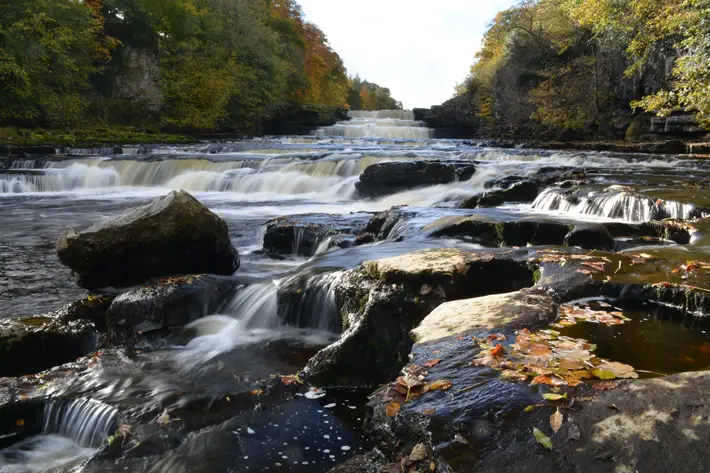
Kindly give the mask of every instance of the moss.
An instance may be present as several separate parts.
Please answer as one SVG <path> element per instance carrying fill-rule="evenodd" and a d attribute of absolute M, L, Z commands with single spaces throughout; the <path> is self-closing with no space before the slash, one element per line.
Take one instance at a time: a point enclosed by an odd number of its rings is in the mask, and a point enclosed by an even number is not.
<path fill-rule="evenodd" d="M 379 268 L 376 262 L 365 262 L 362 267 L 363 274 L 368 278 L 375 280 L 379 280 L 382 278 L 382 274 L 380 273 Z"/>
<path fill-rule="evenodd" d="M 506 241 L 505 236 L 505 230 L 506 226 L 504 222 L 500 222 L 495 224 L 495 229 L 497 240 L 498 245 L 502 247 L 505 246 Z"/>
<path fill-rule="evenodd" d="M 91 146 L 107 144 L 145 144 L 149 143 L 162 144 L 179 144 L 196 142 L 195 138 L 184 135 L 168 133 L 152 133 L 125 127 L 107 128 L 91 128 L 76 130 L 58 130 L 28 129 L 9 127 L 0 128 L 0 144 L 19 146 Z"/>

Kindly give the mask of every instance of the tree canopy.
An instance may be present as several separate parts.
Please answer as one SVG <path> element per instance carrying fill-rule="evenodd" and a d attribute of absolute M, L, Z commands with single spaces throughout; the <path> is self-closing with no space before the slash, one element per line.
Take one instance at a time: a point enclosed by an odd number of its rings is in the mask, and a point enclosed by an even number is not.
<path fill-rule="evenodd" d="M 347 107 L 352 94 L 353 80 L 348 78 L 342 59 L 331 47 L 324 33 L 315 25 L 306 21 L 296 0 L 33 0 L 0 3 L 0 125 L 72 127 L 100 124 L 135 125 L 187 131 L 218 130 L 244 132 L 254 132 L 286 102 L 305 106 Z M 367 100 L 367 107 L 384 107 L 396 104 L 387 90 L 366 82 L 356 85 Z"/>
<path fill-rule="evenodd" d="M 710 128 L 710 95 L 707 88 L 710 78 L 710 0 L 524 0 L 514 7 L 499 13 L 489 27 L 469 77 L 457 91 L 471 97 L 477 115 L 486 126 L 501 131 L 554 131 L 569 130 L 590 134 L 607 134 L 626 127 L 638 112 L 648 112 L 665 116 L 678 112 L 694 114 L 701 125 Z"/>

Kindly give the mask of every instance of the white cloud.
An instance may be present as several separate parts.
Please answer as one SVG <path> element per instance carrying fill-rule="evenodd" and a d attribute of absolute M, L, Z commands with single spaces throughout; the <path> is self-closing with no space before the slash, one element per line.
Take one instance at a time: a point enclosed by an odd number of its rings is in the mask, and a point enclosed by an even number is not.
<path fill-rule="evenodd" d="M 307 19 L 316 24 L 326 33 L 333 47 L 342 57 L 349 72 L 390 88 L 394 97 L 403 102 L 406 108 L 425 107 L 443 102 L 452 96 L 455 85 L 466 77 L 487 25 L 499 11 L 512 5 L 515 0 L 437 0 L 299 0 Z"/>

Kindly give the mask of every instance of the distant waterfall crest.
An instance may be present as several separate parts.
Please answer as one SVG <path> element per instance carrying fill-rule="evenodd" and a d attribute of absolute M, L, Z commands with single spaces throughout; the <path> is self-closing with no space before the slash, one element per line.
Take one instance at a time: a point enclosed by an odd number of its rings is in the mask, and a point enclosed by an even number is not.
<path fill-rule="evenodd" d="M 335 125 L 318 129 L 315 133 L 318 137 L 337 136 L 352 138 L 374 138 L 422 140 L 434 138 L 434 130 L 427 128 L 425 122 L 415 121 L 413 112 L 404 110 L 382 110 L 378 111 L 349 111 L 350 120 L 337 122 Z"/>

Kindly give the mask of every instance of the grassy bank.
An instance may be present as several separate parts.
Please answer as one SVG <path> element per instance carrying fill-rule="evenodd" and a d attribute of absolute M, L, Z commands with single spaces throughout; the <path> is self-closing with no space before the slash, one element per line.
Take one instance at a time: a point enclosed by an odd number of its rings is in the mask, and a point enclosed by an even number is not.
<path fill-rule="evenodd" d="M 12 127 L 0 127 L 0 145 L 9 145 L 21 147 L 32 146 L 65 146 L 88 147 L 103 145 L 140 144 L 179 144 L 196 142 L 196 138 L 185 135 L 168 133 L 151 133 L 126 127 L 96 128 L 91 128 L 76 130 L 60 130 L 28 129 Z"/>

